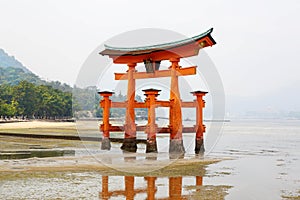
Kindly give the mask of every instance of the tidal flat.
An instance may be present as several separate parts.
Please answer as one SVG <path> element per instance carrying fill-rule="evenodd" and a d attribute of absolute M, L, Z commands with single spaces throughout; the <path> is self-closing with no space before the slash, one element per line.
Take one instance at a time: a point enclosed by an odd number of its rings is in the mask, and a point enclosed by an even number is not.
<path fill-rule="evenodd" d="M 34 157 L 22 159 L 0 159 L 0 199 L 7 199 L 147 199 L 216 199 L 300 199 L 300 133 L 299 120 L 231 120 L 233 121 L 224 123 L 223 132 L 213 149 L 204 156 L 194 156 L 193 151 L 193 135 L 184 135 L 186 151 L 184 158 L 170 159 L 164 144 L 168 141 L 166 136 L 158 137 L 159 151 L 158 155 L 144 154 L 145 144 L 138 144 L 139 152 L 132 154 L 124 154 L 120 151 L 118 143 L 112 143 L 112 151 L 101 151 L 99 142 L 94 142 L 52 139 L 41 139 L 1 136 L 1 152 L 16 151 L 57 150 L 73 150 L 75 154 L 56 157 Z M 57 125 L 53 124 L 36 126 L 38 122 L 35 126 L 28 129 L 32 133 L 45 134 L 77 134 L 75 125 L 71 123 L 64 128 L 63 124 Z M 16 126 L 12 128 L 0 126 L 0 132 L 17 131 L 27 133 L 27 128 L 23 126 Z M 97 134 L 93 129 L 92 134 Z"/>

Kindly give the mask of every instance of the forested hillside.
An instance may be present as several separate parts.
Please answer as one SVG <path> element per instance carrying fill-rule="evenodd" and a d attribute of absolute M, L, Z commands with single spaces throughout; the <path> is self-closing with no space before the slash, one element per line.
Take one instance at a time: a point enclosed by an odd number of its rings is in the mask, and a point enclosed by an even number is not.
<path fill-rule="evenodd" d="M 64 83 L 65 84 L 63 84 L 58 81 L 54 81 L 48 82 L 42 79 L 36 75 L 29 71 L 24 71 L 24 69 L 12 67 L 0 67 L 0 84 L 15 85 L 19 84 L 20 82 L 25 80 L 36 85 L 47 85 L 51 86 L 56 89 L 60 89 L 59 90 L 71 92 L 72 91 L 72 87 Z"/>
<path fill-rule="evenodd" d="M 54 81 L 48 82 L 35 75 L 12 56 L 10 56 L 1 49 L 0 50 L 0 117 L 22 116 L 28 118 L 42 119 L 65 118 L 69 118 L 74 116 L 78 118 L 87 117 L 102 117 L 102 110 L 99 106 L 99 102 L 101 99 L 95 86 L 84 88 L 71 87 L 58 81 Z M 113 109 L 111 111 L 111 117 L 121 117 L 125 115 L 125 109 Z M 115 94 L 111 97 L 112 101 L 125 101 L 127 96 L 120 94 Z M 137 96 L 136 101 L 142 101 L 141 97 Z M 146 112 L 144 109 L 138 109 L 141 111 Z"/>

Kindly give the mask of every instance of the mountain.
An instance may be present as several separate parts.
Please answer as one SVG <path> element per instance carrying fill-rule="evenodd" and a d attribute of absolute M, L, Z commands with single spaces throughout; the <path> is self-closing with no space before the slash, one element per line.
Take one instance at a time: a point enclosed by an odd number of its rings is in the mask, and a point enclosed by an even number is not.
<path fill-rule="evenodd" d="M 4 67 L 0 67 L 0 84 L 16 85 L 23 80 L 25 80 L 31 83 L 37 84 L 39 85 L 43 84 L 43 82 L 39 77 L 32 73 L 30 71 L 26 72 L 21 68 L 8 67 L 2 68 Z"/>
<path fill-rule="evenodd" d="M 70 92 L 72 91 L 72 87 L 66 84 L 61 83 L 58 81 L 54 81 L 48 82 L 44 80 L 43 80 L 38 76 L 33 73 L 29 70 L 19 61 L 13 56 L 9 56 L 3 49 L 0 49 L 0 86 L 1 84 L 14 85 L 18 85 L 21 81 L 25 80 L 36 85 L 47 85 L 51 86 L 55 89 L 58 89 L 62 91 L 66 91 Z"/>
<path fill-rule="evenodd" d="M 0 67 L 5 68 L 10 67 L 22 69 L 24 72 L 29 73 L 30 73 L 30 70 L 29 70 L 20 62 L 16 59 L 15 58 L 14 56 L 10 56 L 2 49 L 0 49 Z"/>

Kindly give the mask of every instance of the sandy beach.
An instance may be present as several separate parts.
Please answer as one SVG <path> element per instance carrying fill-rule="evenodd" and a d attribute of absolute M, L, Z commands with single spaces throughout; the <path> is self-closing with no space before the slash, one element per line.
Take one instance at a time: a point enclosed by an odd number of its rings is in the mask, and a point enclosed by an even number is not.
<path fill-rule="evenodd" d="M 11 130 L 16 129 L 29 129 L 40 128 L 44 129 L 51 128 L 55 129 L 60 128 L 66 129 L 67 128 L 71 128 L 76 129 L 75 124 L 74 122 L 56 122 L 32 120 L 33 121 L 23 122 L 5 123 L 0 123 L 0 131 L 3 131 L 3 129 Z"/>

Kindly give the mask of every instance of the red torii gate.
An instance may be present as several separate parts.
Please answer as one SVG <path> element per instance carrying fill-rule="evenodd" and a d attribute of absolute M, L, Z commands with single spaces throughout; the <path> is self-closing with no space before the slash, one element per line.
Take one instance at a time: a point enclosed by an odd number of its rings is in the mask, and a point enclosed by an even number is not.
<path fill-rule="evenodd" d="M 204 152 L 203 137 L 205 130 L 203 123 L 203 119 L 202 110 L 205 105 L 203 97 L 207 92 L 197 91 L 191 93 L 196 97 L 196 101 L 192 102 L 185 102 L 181 101 L 178 80 L 178 76 L 192 75 L 196 74 L 196 66 L 182 68 L 179 64 L 180 58 L 184 58 L 198 55 L 200 49 L 217 44 L 211 36 L 212 28 L 204 33 L 191 38 L 169 43 L 157 45 L 133 48 L 122 48 L 105 45 L 105 49 L 99 54 L 110 56 L 115 64 L 127 64 L 128 68 L 127 73 L 115 73 L 115 80 L 128 80 L 127 97 L 127 101 L 123 102 L 113 102 L 108 98 L 114 93 L 107 91 L 98 92 L 103 98 L 99 105 L 103 108 L 103 124 L 99 127 L 103 133 L 103 137 L 101 149 L 106 150 L 110 149 L 109 131 L 125 131 L 124 141 L 121 147 L 123 151 L 136 152 L 137 148 L 136 141 L 136 131 L 145 131 L 147 134 L 147 145 L 146 152 L 157 152 L 156 133 L 170 133 L 170 140 L 169 153 L 185 153 L 182 138 L 182 132 L 196 132 L 195 145 L 195 153 Z M 136 79 L 158 78 L 161 77 L 171 77 L 170 101 L 160 101 L 155 98 L 159 95 L 160 90 L 152 89 L 143 90 L 146 96 L 145 102 L 136 102 L 135 97 Z M 113 126 L 109 123 L 109 110 L 113 107 L 121 107 L 126 109 L 125 123 L 123 127 Z M 158 128 L 155 122 L 155 107 L 169 107 L 169 128 Z M 196 123 L 195 127 L 183 127 L 182 122 L 181 107 L 196 107 Z M 134 108 L 148 108 L 148 124 L 145 126 L 136 126 Z M 161 60 L 168 60 L 172 63 L 168 70 L 159 70 Z M 146 72 L 137 72 L 135 68 L 136 63 L 145 63 Z"/>
<path fill-rule="evenodd" d="M 124 183 L 125 187 L 124 190 L 109 190 L 109 176 L 102 176 L 102 189 L 100 193 L 99 191 L 99 198 L 106 200 L 110 199 L 112 197 L 120 196 L 124 196 L 126 199 L 131 200 L 135 199 L 135 195 L 140 194 L 145 194 L 147 195 L 146 199 L 150 200 L 159 199 L 186 199 L 187 197 L 188 196 L 182 194 L 183 184 L 183 177 L 179 176 L 175 177 L 168 177 L 169 181 L 168 185 L 169 187 L 169 191 L 168 198 L 158 198 L 156 197 L 157 187 L 156 182 L 157 178 L 165 178 L 163 177 L 155 177 L 151 176 L 145 177 L 144 178 L 147 183 L 147 184 L 146 188 L 138 188 L 140 189 L 135 188 L 135 177 L 133 176 L 124 176 Z M 201 176 L 195 176 L 195 182 L 196 190 L 199 190 L 199 186 L 203 186 L 203 177 Z"/>

